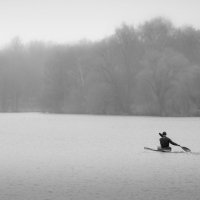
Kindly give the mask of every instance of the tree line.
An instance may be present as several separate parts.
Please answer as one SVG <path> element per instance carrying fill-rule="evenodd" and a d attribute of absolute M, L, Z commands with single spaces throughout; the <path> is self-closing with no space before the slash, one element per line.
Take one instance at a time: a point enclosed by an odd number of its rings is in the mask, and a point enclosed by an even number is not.
<path fill-rule="evenodd" d="M 175 27 L 170 21 L 163 18 L 155 18 L 136 27 L 132 25 L 123 24 L 115 30 L 114 34 L 99 41 L 94 42 L 88 41 L 80 41 L 73 45 L 65 44 L 60 45 L 56 44 L 52 44 L 36 41 L 25 45 L 17 38 L 13 39 L 11 43 L 5 47 L 0 52 L 0 112 L 39 112 L 85 114 L 120 115 L 140 115 L 163 116 L 200 116 L 200 30 L 194 28 L 190 26 L 180 27 Z"/>

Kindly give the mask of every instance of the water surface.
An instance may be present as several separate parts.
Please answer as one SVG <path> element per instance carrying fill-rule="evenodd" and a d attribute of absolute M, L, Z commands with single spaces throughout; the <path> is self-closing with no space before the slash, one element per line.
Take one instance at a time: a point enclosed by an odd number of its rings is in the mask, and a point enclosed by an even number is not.
<path fill-rule="evenodd" d="M 199 146 L 200 142 L 200 118 L 162 118 L 140 117 L 114 117 L 80 116 L 33 114 L 0 114 L 0 121 L 1 126 L 0 137 L 0 144 L 1 148 L 0 155 L 1 162 L 0 169 L 0 199 L 7 200 L 15 199 L 16 200 L 67 200 L 93 200 L 97 199 L 108 200 L 130 200 L 134 199 L 141 200 L 169 200 L 186 200 L 190 199 L 195 200 L 199 199 L 200 193 L 199 187 L 200 177 L 200 150 Z M 191 149 L 194 153 L 163 153 L 144 150 L 144 146 L 153 147 L 157 147 L 159 138 L 158 132 L 167 131 L 168 135 L 176 142 Z M 180 152 L 182 148 L 176 147 L 172 150 Z"/>

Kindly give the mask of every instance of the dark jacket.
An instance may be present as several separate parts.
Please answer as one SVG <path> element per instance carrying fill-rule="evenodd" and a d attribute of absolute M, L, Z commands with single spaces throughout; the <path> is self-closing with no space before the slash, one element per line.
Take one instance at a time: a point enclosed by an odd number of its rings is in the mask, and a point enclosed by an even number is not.
<path fill-rule="evenodd" d="M 165 136 L 163 136 L 163 135 L 159 133 L 160 137 L 161 136 L 160 140 L 160 144 L 162 148 L 169 148 L 169 144 L 175 145 L 176 146 L 180 146 L 178 144 L 174 142 L 169 138 Z"/>

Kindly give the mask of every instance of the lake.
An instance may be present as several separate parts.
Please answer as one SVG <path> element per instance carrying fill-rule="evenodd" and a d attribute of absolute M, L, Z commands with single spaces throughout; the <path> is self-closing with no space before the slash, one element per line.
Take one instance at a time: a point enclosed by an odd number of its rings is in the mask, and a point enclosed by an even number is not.
<path fill-rule="evenodd" d="M 148 117 L 126 117 L 62 115 L 58 115 L 26 113 L 27 114 L 0 114 L 0 158 L 1 162 L 0 169 L 0 199 L 8 200 L 98 200 L 186 200 L 190 199 L 195 200 L 199 199 L 200 195 L 199 185 L 200 181 L 200 118 L 170 118 Z M 156 148 L 159 144 L 159 137 L 158 132 L 167 131 L 169 137 L 179 144 L 190 148 L 193 153 L 163 153 L 144 150 L 144 146 Z M 181 147 L 173 147 L 173 151 L 182 152 Z"/>

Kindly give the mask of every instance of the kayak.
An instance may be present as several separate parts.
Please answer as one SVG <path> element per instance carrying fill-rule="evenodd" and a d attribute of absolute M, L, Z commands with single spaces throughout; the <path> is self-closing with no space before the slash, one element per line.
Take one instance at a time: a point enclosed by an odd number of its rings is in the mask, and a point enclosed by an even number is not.
<path fill-rule="evenodd" d="M 171 152 L 170 150 L 166 150 L 162 149 L 164 150 L 160 149 L 155 149 L 147 147 L 144 147 L 145 150 L 148 150 L 162 152 Z"/>
<path fill-rule="evenodd" d="M 156 151 L 157 152 L 170 153 L 184 153 L 184 151 L 173 151 L 161 149 L 155 149 L 147 147 L 144 147 L 145 150 Z"/>

